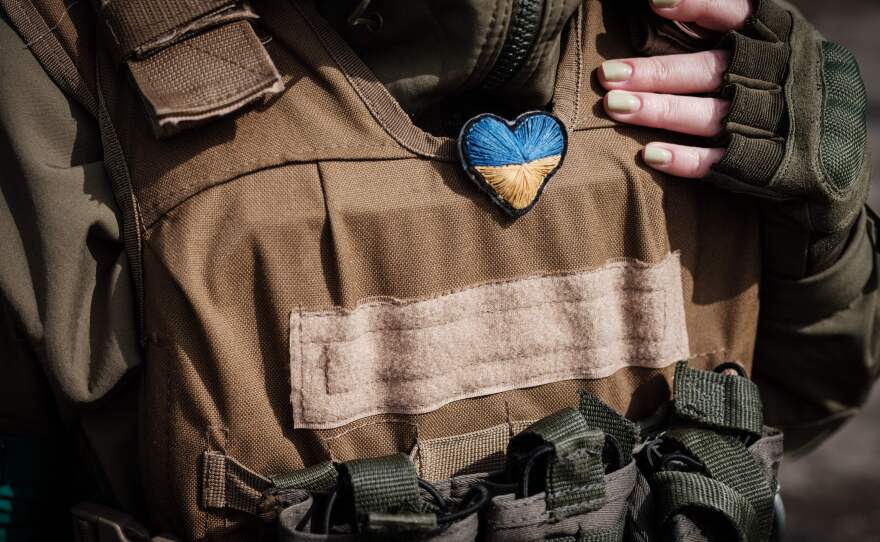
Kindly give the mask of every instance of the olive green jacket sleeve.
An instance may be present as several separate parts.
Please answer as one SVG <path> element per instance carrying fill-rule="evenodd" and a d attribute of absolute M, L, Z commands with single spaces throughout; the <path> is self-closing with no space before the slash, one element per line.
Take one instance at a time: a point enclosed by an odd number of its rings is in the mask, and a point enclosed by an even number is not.
<path fill-rule="evenodd" d="M 55 462 L 73 462 L 78 448 L 86 449 L 92 463 L 87 467 L 106 479 L 112 499 L 133 503 L 137 478 L 129 463 L 135 460 L 136 415 L 133 371 L 141 362 L 136 329 L 133 291 L 120 235 L 118 214 L 104 169 L 98 124 L 75 100 L 69 98 L 56 86 L 7 21 L 0 17 L 0 256 L 0 440 L 44 449 L 50 441 Z M 53 472 L 53 465 L 6 465 L 21 478 L 29 473 Z M 69 488 L 68 479 L 56 480 L 53 501 L 62 502 L 64 488 Z M 105 423 L 110 415 L 125 419 L 126 423 Z M 83 473 L 65 467 L 65 474 L 71 478 Z M 69 525 L 69 517 L 50 518 Z"/>
<path fill-rule="evenodd" d="M 63 407 L 92 402 L 108 393 L 129 369 L 141 363 L 134 321 L 133 299 L 114 198 L 104 172 L 100 136 L 94 119 L 58 89 L 12 28 L 0 19 L 0 211 L 0 296 L 10 311 L 17 335 L 25 338 L 43 368 Z"/>
<path fill-rule="evenodd" d="M 856 413 L 865 401 L 880 372 L 878 361 L 880 346 L 880 309 L 878 291 L 878 219 L 867 207 L 853 228 L 850 238 L 837 262 L 821 273 L 798 280 L 788 280 L 765 276 L 762 286 L 761 309 L 755 356 L 754 377 L 761 389 L 767 423 L 780 428 L 786 433 L 786 450 L 804 452 L 814 447 Z"/>

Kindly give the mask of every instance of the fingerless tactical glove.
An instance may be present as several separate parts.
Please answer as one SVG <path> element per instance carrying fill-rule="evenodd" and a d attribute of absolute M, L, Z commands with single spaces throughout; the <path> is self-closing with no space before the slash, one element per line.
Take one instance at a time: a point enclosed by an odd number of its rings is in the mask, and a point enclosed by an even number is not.
<path fill-rule="evenodd" d="M 708 179 L 727 189 L 762 197 L 767 241 L 765 254 L 767 270 L 779 276 L 798 278 L 824 270 L 836 261 L 866 200 L 869 187 L 870 163 L 867 150 L 866 93 L 855 58 L 845 47 L 826 40 L 803 19 L 771 0 L 754 0 L 754 14 L 741 30 L 728 33 L 720 44 L 730 52 L 730 63 L 721 93 L 732 103 L 724 124 L 727 152 Z"/>
<path fill-rule="evenodd" d="M 866 92 L 854 56 L 843 46 L 826 40 L 804 19 L 775 0 L 753 0 L 753 13 L 741 30 L 728 33 L 718 41 L 718 35 L 656 16 L 644 0 L 630 17 L 633 45 L 639 53 L 647 55 L 685 53 L 717 47 L 730 51 L 730 64 L 719 94 L 732 102 L 720 143 L 728 150 L 707 180 L 727 190 L 761 197 L 765 268 L 775 277 L 797 279 L 820 272 L 834 264 L 847 244 L 851 229 L 863 208 L 869 187 L 870 163 L 867 149 Z"/>

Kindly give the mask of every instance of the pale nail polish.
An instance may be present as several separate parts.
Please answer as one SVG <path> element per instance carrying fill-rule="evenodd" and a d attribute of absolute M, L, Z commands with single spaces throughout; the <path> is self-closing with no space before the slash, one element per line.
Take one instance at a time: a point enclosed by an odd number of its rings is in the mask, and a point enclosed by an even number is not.
<path fill-rule="evenodd" d="M 643 156 L 646 163 L 653 165 L 669 165 L 672 161 L 672 154 L 669 150 L 659 147 L 649 146 L 644 149 Z"/>
<path fill-rule="evenodd" d="M 628 92 L 614 90 L 614 91 L 609 92 L 607 99 L 607 106 L 609 111 L 617 113 L 633 113 L 638 111 L 641 107 L 641 103 L 638 97 Z"/>
<path fill-rule="evenodd" d="M 659 8 L 671 8 L 677 6 L 681 0 L 651 0 L 652 6 Z"/>
<path fill-rule="evenodd" d="M 602 64 L 602 71 L 605 79 L 610 82 L 620 82 L 628 80 L 632 76 L 633 70 L 632 66 L 628 63 L 616 61 L 607 61 Z"/>

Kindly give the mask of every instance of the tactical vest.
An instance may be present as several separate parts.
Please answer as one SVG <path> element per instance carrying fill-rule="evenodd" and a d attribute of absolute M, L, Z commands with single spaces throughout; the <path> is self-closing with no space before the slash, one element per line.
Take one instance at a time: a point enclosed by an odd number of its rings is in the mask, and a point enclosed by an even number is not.
<path fill-rule="evenodd" d="M 594 70 L 606 59 L 633 56 L 626 19 L 614 2 L 585 1 L 565 31 L 551 109 L 567 127 L 568 156 L 534 210 L 516 220 L 508 218 L 477 191 L 459 164 L 455 141 L 422 131 L 308 1 L 254 1 L 252 10 L 224 2 L 183 2 L 208 9 L 176 23 L 169 41 L 153 50 L 143 44 L 169 34 L 141 28 L 145 14 L 114 13 L 115 3 L 98 7 L 117 42 L 101 51 L 96 72 L 107 164 L 124 218 L 132 274 L 141 298 L 144 353 L 139 453 L 151 529 L 193 539 L 249 540 L 270 518 L 290 541 L 319 515 L 308 512 L 316 497 L 308 491 L 340 476 L 358 487 L 355 508 L 386 536 L 437 512 L 437 504 L 402 506 L 425 498 L 415 481 L 421 478 L 464 509 L 482 499 L 494 502 L 488 523 L 479 528 L 476 513 L 455 524 L 461 540 L 474 539 L 477 528 L 509 533 L 502 540 L 530 540 L 558 533 L 558 540 L 619 540 L 618 522 L 637 486 L 647 495 L 648 483 L 630 459 L 636 437 L 617 437 L 624 458 L 617 470 L 601 466 L 610 427 L 648 418 L 669 399 L 677 360 L 701 374 L 732 361 L 750 371 L 757 323 L 760 264 L 756 209 L 752 200 L 650 170 L 637 156 L 656 131 L 616 124 L 603 114 Z M 722 401 L 745 377 L 712 374 L 692 404 L 711 406 L 677 417 L 707 433 L 704 440 L 678 435 L 679 448 L 743 449 L 770 435 L 757 424 L 718 423 L 733 416 Z M 544 444 L 559 460 L 540 462 L 542 497 L 473 493 L 474 486 Z M 771 480 L 780 440 L 773 435 L 775 452 L 752 453 Z M 557 527 L 532 530 L 521 497 L 539 507 L 540 523 Z M 599 536 L 588 534 L 583 514 L 607 518 Z M 405 499 L 376 488 L 375 480 L 405 488 Z M 751 435 L 740 441 L 717 428 Z"/>

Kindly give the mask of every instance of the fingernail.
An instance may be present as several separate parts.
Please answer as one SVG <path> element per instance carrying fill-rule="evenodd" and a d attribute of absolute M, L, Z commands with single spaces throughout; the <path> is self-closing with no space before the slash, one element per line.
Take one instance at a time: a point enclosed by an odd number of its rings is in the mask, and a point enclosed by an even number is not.
<path fill-rule="evenodd" d="M 644 150 L 643 157 L 646 163 L 653 165 L 669 165 L 672 161 L 672 153 L 668 150 L 660 147 L 652 146 L 647 146 Z"/>
<path fill-rule="evenodd" d="M 632 76 L 633 70 L 632 66 L 628 63 L 616 61 L 606 61 L 601 66 L 604 78 L 610 82 L 619 82 L 628 80 Z"/>
<path fill-rule="evenodd" d="M 633 113 L 638 111 L 641 107 L 641 103 L 638 97 L 630 93 L 622 91 L 615 90 L 608 93 L 607 100 L 607 107 L 611 112 L 620 113 Z"/>
<path fill-rule="evenodd" d="M 651 0 L 651 4 L 655 7 L 660 8 L 671 8 L 677 6 L 681 0 Z"/>

